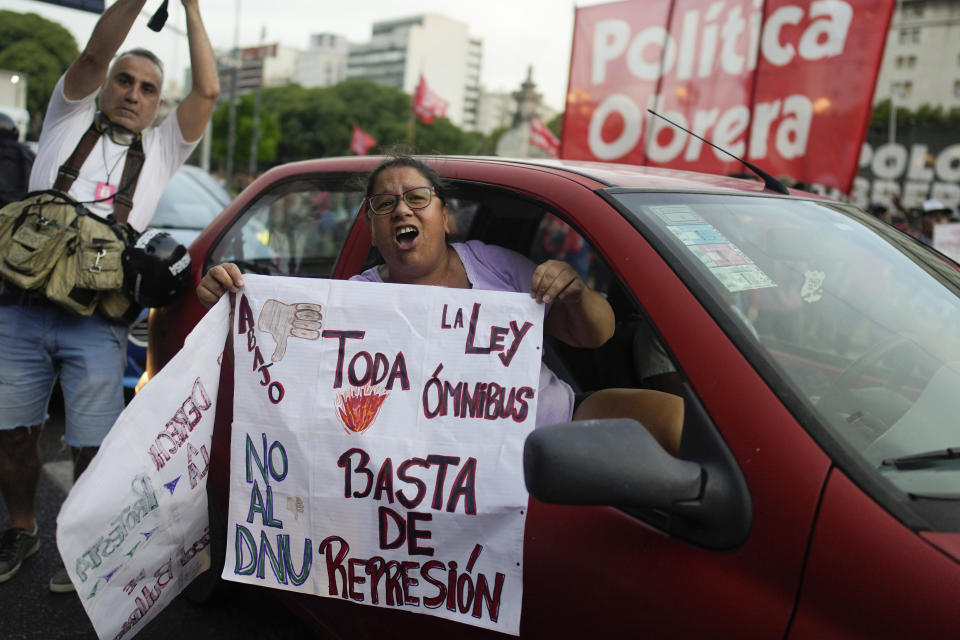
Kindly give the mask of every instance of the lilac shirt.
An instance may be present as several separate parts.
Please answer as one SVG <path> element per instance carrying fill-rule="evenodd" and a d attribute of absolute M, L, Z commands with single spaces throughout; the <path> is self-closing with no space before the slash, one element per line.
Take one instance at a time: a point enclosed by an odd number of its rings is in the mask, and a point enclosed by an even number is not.
<path fill-rule="evenodd" d="M 506 291 L 529 293 L 535 264 L 524 256 L 504 248 L 486 244 L 478 240 L 472 240 L 465 243 L 455 243 L 451 245 L 461 259 L 472 287 L 483 290 Z M 574 394 L 570 386 L 558 378 L 547 366 L 541 364 L 536 426 L 566 422 L 572 418 L 574 405 Z M 383 282 L 377 267 L 373 267 L 349 279 L 372 282 Z"/>

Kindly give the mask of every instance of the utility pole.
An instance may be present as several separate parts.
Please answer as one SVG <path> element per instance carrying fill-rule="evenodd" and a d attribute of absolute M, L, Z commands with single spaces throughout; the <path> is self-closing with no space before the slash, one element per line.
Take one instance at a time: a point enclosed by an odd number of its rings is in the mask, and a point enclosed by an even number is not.
<path fill-rule="evenodd" d="M 210 170 L 211 145 L 213 132 L 212 127 L 212 116 L 207 122 L 201 144 L 200 166 L 204 171 L 209 172 Z"/>
<path fill-rule="evenodd" d="M 236 129 L 236 108 L 239 70 L 240 62 L 239 35 L 240 13 L 240 0 L 236 0 L 234 41 L 229 107 L 225 178 L 228 187 L 232 186 L 234 181 L 234 160 Z"/>
<path fill-rule="evenodd" d="M 415 116 L 412 103 L 407 124 L 406 143 L 409 148 L 408 152 L 413 153 L 413 148 L 415 137 Z"/>
<path fill-rule="evenodd" d="M 260 135 L 259 121 L 260 119 L 260 104 L 261 92 L 264 76 L 264 43 L 266 35 L 266 28 L 264 25 L 261 29 L 260 40 L 258 52 L 258 58 L 260 65 L 260 81 L 255 90 L 254 97 L 250 154 L 248 172 L 251 179 L 255 178 L 258 168 L 258 146 Z"/>
<path fill-rule="evenodd" d="M 892 145 L 896 143 L 897 115 L 897 111 L 895 102 L 896 90 L 891 92 L 890 101 L 890 113 L 888 127 L 889 144 Z"/>
<path fill-rule="evenodd" d="M 889 144 L 892 145 L 896 143 L 897 111 L 895 98 L 900 97 L 901 85 L 895 83 L 891 88 L 890 101 L 890 114 L 888 128 Z M 896 0 L 894 20 L 902 20 L 902 13 L 901 0 Z"/>

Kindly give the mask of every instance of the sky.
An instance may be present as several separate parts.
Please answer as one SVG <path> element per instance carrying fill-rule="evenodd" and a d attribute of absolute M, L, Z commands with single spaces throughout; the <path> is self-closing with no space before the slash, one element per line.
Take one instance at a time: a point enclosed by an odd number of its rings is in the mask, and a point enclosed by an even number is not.
<path fill-rule="evenodd" d="M 260 44 L 261 27 L 266 27 L 265 43 L 277 43 L 302 49 L 306 49 L 310 34 L 324 32 L 345 35 L 352 43 L 369 41 L 372 22 L 432 12 L 440 13 L 468 24 L 471 35 L 483 40 L 482 84 L 490 91 L 514 91 L 526 77 L 528 65 L 533 67 L 533 78 L 547 105 L 559 110 L 563 108 L 567 86 L 575 7 L 601 3 L 608 0 L 404 0 L 335 0 L 200 0 L 204 22 L 214 48 L 226 50 L 232 48 L 236 39 L 241 47 Z M 123 48 L 144 46 L 158 54 L 165 61 L 168 79 L 181 78 L 189 60 L 185 38 L 175 32 L 183 32 L 185 21 L 179 0 L 170 0 L 168 26 L 159 35 L 145 28 L 148 19 L 160 4 L 160 0 L 148 0 L 143 17 L 131 31 Z M 0 0 L 0 9 L 36 13 L 62 24 L 69 29 L 82 50 L 97 19 L 96 14 L 63 8 L 34 0 Z M 236 18 L 239 6 L 239 23 Z"/>

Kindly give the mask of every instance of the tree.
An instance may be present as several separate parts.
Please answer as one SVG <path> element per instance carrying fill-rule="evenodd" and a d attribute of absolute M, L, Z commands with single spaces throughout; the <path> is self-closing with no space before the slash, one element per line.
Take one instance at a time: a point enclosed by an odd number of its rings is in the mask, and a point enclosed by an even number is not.
<path fill-rule="evenodd" d="M 234 152 L 234 167 L 243 172 L 249 164 L 251 144 L 253 133 L 254 94 L 246 94 L 238 98 L 236 117 L 236 142 Z M 276 114 L 266 110 L 261 106 L 259 114 L 259 131 L 257 149 L 257 165 L 269 165 L 275 161 L 281 137 L 281 130 Z M 225 102 L 216 109 L 212 117 L 213 133 L 211 152 L 221 167 L 226 164 L 227 134 L 229 126 L 229 103 Z"/>
<path fill-rule="evenodd" d="M 960 108 L 955 108 L 945 111 L 943 107 L 924 104 L 913 110 L 898 105 L 896 114 L 898 126 L 909 124 L 914 125 L 960 125 Z M 888 125 L 890 117 L 891 99 L 884 99 L 875 105 L 872 112 L 871 125 L 878 127 Z"/>
<path fill-rule="evenodd" d="M 30 134 L 34 139 L 37 135 L 49 98 L 58 79 L 79 54 L 77 43 L 68 30 L 59 24 L 32 13 L 23 14 L 7 10 L 0 10 L 0 68 L 24 73 L 28 78 L 27 109 L 33 117 Z"/>
<path fill-rule="evenodd" d="M 563 123 L 564 112 L 560 112 L 548 121 L 545 125 L 559 138 L 561 138 L 561 135 Z"/>
<path fill-rule="evenodd" d="M 371 153 L 382 153 L 406 146 L 410 118 L 411 96 L 396 88 L 383 86 L 361 79 L 351 79 L 330 87 L 309 89 L 294 85 L 263 89 L 261 114 L 269 113 L 276 117 L 281 133 L 274 162 L 282 163 L 316 157 L 348 155 L 353 126 L 358 125 L 378 141 Z M 429 126 L 415 120 L 412 152 L 447 154 L 474 154 L 482 151 L 484 137 L 479 133 L 463 131 L 445 118 L 439 118 Z M 215 150 L 219 140 L 225 149 L 225 127 L 222 134 L 215 132 Z M 238 137 L 237 149 L 245 144 Z"/>
<path fill-rule="evenodd" d="M 488 156 L 495 156 L 496 152 L 497 146 L 501 138 L 509 129 L 508 127 L 499 127 L 496 128 L 483 138 L 476 153 L 477 155 Z"/>

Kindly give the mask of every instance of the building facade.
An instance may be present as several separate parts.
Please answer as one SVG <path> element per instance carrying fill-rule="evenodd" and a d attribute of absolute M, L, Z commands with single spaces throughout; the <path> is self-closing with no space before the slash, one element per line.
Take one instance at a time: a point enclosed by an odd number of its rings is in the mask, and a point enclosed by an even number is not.
<path fill-rule="evenodd" d="M 333 86 L 346 78 L 349 44 L 346 38 L 341 35 L 327 33 L 311 34 L 308 48 L 299 57 L 296 62 L 294 74 L 294 81 L 305 88 Z"/>
<path fill-rule="evenodd" d="M 221 100 L 229 97 L 232 82 L 234 66 L 237 70 L 237 94 L 241 95 L 265 87 L 286 85 L 295 81 L 295 71 L 302 52 L 295 48 L 277 44 L 270 44 L 240 49 L 238 57 L 231 51 L 217 52 L 218 71 L 221 89 Z"/>
<path fill-rule="evenodd" d="M 512 104 L 512 108 L 508 114 L 509 119 L 504 125 L 507 129 L 500 138 L 497 144 L 495 152 L 497 156 L 512 157 L 526 157 L 545 158 L 550 156 L 546 151 L 531 143 L 532 117 L 536 116 L 545 123 L 555 116 L 557 112 L 544 105 L 542 99 L 542 94 L 536 90 L 536 85 L 533 80 L 533 72 L 532 67 L 528 67 L 526 78 L 518 90 L 509 94 Z"/>
<path fill-rule="evenodd" d="M 486 135 L 499 128 L 508 128 L 512 125 L 513 117 L 517 107 L 516 102 L 511 92 L 502 91 L 494 92 L 481 87 L 480 100 L 479 98 L 476 130 Z"/>
<path fill-rule="evenodd" d="M 347 60 L 347 78 L 363 78 L 413 94 L 422 73 L 431 91 L 448 102 L 447 117 L 455 124 L 469 130 L 476 129 L 478 105 L 480 98 L 480 73 L 482 62 L 482 41 L 470 35 L 466 24 L 438 14 L 425 14 L 416 16 L 378 22 L 373 24 L 370 42 L 350 45 Z"/>
<path fill-rule="evenodd" d="M 521 117 L 528 109 L 527 118 L 531 115 L 537 115 L 544 123 L 548 122 L 560 113 L 543 102 L 541 93 L 536 91 L 536 86 L 532 78 L 532 68 L 528 67 L 527 79 L 521 85 L 519 91 L 509 92 L 492 92 L 482 88 L 478 105 L 476 131 L 488 135 L 498 128 L 504 128 L 509 129 L 517 124 L 518 113 Z"/>
<path fill-rule="evenodd" d="M 913 110 L 922 105 L 940 106 L 946 111 L 960 107 L 960 0 L 898 0 L 887 39 L 874 97 L 874 104 L 892 98 L 895 105 Z"/>

